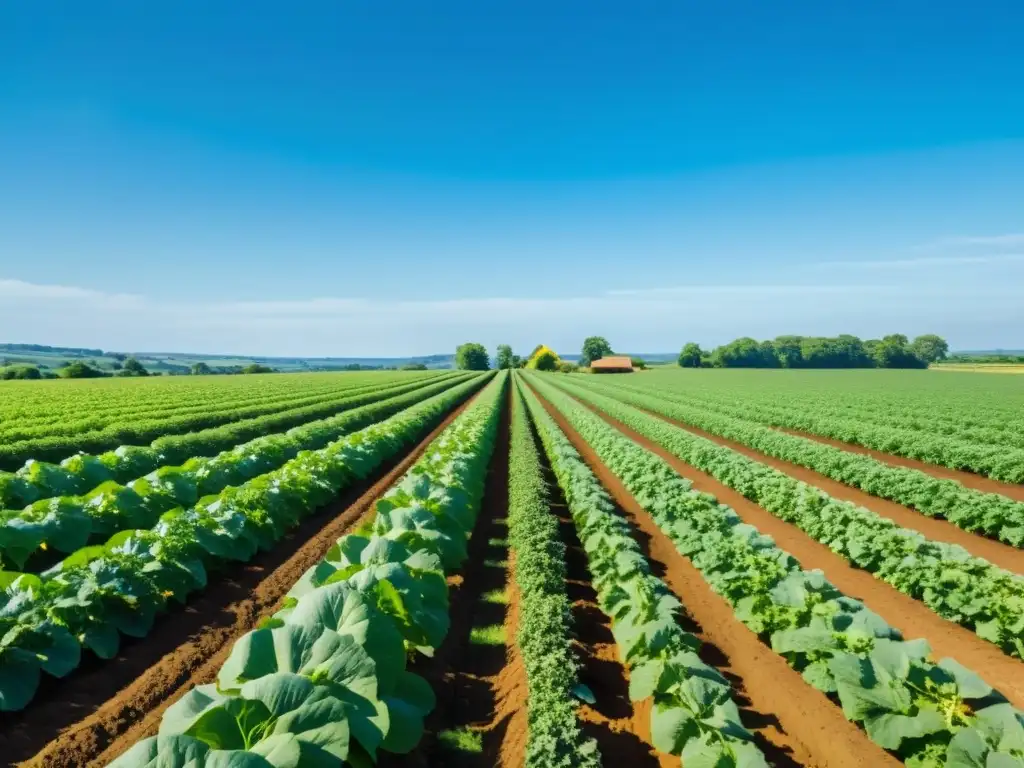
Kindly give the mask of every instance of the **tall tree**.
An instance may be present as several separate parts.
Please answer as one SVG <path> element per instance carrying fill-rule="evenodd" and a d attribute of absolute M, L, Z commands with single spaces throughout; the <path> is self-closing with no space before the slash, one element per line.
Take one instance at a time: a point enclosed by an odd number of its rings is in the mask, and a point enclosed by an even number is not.
<path fill-rule="evenodd" d="M 685 367 L 699 368 L 701 365 L 701 361 L 704 353 L 696 342 L 688 342 L 682 349 L 678 359 L 678 366 Z"/>
<path fill-rule="evenodd" d="M 457 348 L 455 359 L 456 368 L 466 370 L 489 370 L 490 366 L 489 356 L 484 346 L 478 343 L 464 343 Z"/>
<path fill-rule="evenodd" d="M 513 362 L 514 357 L 511 346 L 507 345 L 497 345 L 496 366 L 499 369 L 508 369 L 514 367 Z"/>
<path fill-rule="evenodd" d="M 925 334 L 915 338 L 910 346 L 913 353 L 922 360 L 927 363 L 931 363 L 945 359 L 948 353 L 949 349 L 948 343 L 942 338 L 934 334 Z"/>
<path fill-rule="evenodd" d="M 123 364 L 123 370 L 117 375 L 132 377 L 144 377 L 149 375 L 149 371 L 134 357 L 127 357 Z"/>
<path fill-rule="evenodd" d="M 581 355 L 580 366 L 588 366 L 594 361 L 614 353 L 609 343 L 605 338 L 598 336 L 593 336 L 584 339 Z"/>

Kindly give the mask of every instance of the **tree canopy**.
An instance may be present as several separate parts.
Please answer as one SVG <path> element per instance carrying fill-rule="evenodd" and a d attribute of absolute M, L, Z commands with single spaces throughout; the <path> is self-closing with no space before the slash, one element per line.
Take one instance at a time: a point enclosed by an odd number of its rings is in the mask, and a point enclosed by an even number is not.
<path fill-rule="evenodd" d="M 944 358 L 949 348 L 943 338 L 930 334 L 916 338 L 912 344 L 904 334 L 891 334 L 882 338 L 864 341 L 847 333 L 834 337 L 780 336 L 771 341 L 761 341 L 748 337 L 743 337 L 716 348 L 710 355 L 711 364 L 716 367 L 787 368 L 924 368 L 931 362 Z M 680 366 L 693 367 L 699 364 L 700 348 L 692 343 L 686 345 L 679 359 Z"/>
<path fill-rule="evenodd" d="M 943 360 L 947 357 L 949 349 L 948 343 L 940 337 L 934 334 L 925 334 L 915 338 L 910 345 L 911 349 L 917 357 L 926 362 L 931 363 Z"/>
<path fill-rule="evenodd" d="M 132 377 L 144 377 L 150 375 L 149 371 L 134 357 L 128 357 L 123 361 L 122 369 L 118 374 L 119 376 Z"/>
<path fill-rule="evenodd" d="M 608 341 L 603 337 L 597 336 L 592 336 L 585 339 L 583 343 L 580 362 L 580 366 L 589 366 L 593 361 L 609 355 L 613 354 L 612 348 Z"/>
<path fill-rule="evenodd" d="M 192 375 L 210 375 L 214 373 L 213 369 L 206 363 L 202 361 L 192 364 L 190 371 Z"/>
<path fill-rule="evenodd" d="M 550 348 L 542 344 L 537 346 L 526 364 L 526 368 L 550 371 L 558 370 L 561 361 L 558 355 Z"/>
<path fill-rule="evenodd" d="M 72 362 L 58 372 L 62 378 L 96 378 L 105 376 L 103 372 L 82 362 Z"/>
<path fill-rule="evenodd" d="M 514 364 L 514 356 L 510 345 L 503 345 L 505 344 L 497 346 L 496 365 L 497 369 L 507 369 L 515 367 Z"/>
<path fill-rule="evenodd" d="M 274 369 L 268 366 L 256 363 L 245 366 L 241 371 L 242 374 L 252 374 L 273 373 Z"/>
<path fill-rule="evenodd" d="M 700 368 L 704 354 L 699 345 L 694 342 L 689 342 L 682 349 L 678 359 L 678 366 L 685 367 Z"/>
<path fill-rule="evenodd" d="M 466 370 L 490 370 L 490 364 L 489 356 L 484 346 L 478 343 L 464 343 L 458 347 L 456 351 L 455 362 L 456 368 Z"/>

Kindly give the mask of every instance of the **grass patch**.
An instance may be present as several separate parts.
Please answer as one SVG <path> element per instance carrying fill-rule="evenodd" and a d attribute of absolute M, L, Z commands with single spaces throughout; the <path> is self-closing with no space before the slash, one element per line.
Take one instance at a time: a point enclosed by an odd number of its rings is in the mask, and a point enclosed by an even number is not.
<path fill-rule="evenodd" d="M 488 546 L 495 547 L 508 548 L 508 540 L 504 538 L 490 538 L 488 541 Z"/>
<path fill-rule="evenodd" d="M 507 569 L 508 565 L 508 561 L 504 559 L 499 560 L 495 559 L 485 559 L 483 562 L 484 566 L 490 568 L 496 568 Z"/>
<path fill-rule="evenodd" d="M 480 599 L 484 602 L 494 604 L 508 604 L 508 596 L 506 590 L 493 590 L 483 594 Z"/>
<path fill-rule="evenodd" d="M 480 645 L 505 645 L 505 633 L 504 626 L 500 625 L 491 625 L 489 626 L 472 628 L 470 635 L 470 643 Z"/>
<path fill-rule="evenodd" d="M 462 728 L 445 730 L 438 733 L 437 738 L 440 745 L 447 750 L 475 753 L 482 753 L 482 733 L 464 727 Z"/>

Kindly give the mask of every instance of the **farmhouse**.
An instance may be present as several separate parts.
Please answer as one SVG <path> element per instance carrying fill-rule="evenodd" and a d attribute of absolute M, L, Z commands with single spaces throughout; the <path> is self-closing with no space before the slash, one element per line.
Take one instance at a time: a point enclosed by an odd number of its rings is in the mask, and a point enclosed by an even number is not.
<path fill-rule="evenodd" d="M 633 371 L 632 361 L 630 357 L 626 356 L 608 356 L 591 362 L 590 368 L 595 373 L 624 373 Z"/>

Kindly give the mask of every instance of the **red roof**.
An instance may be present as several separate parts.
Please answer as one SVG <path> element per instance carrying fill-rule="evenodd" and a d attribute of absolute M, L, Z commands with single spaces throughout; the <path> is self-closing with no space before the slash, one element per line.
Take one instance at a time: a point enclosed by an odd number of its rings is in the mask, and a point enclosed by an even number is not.
<path fill-rule="evenodd" d="M 628 369 L 632 370 L 632 362 L 630 357 L 626 356 L 609 356 L 591 362 L 591 368 L 618 369 Z"/>

